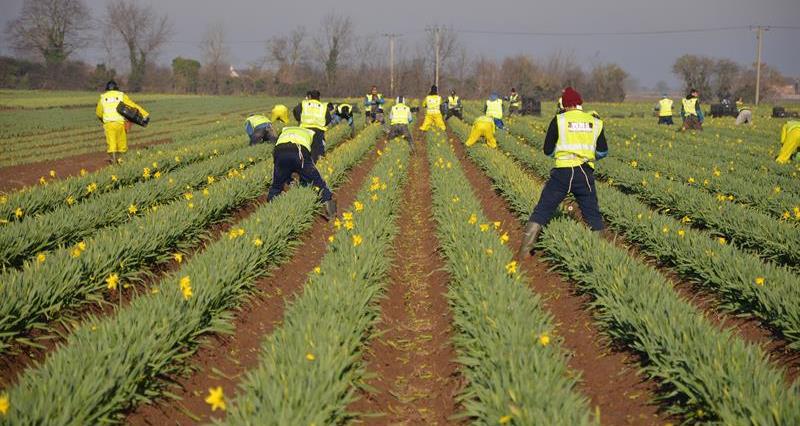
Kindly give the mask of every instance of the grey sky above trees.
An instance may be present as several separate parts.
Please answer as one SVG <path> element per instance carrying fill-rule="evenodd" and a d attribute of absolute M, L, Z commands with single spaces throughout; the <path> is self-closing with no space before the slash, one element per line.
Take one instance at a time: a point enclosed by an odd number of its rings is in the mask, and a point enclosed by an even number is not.
<path fill-rule="evenodd" d="M 352 0 L 288 2 L 253 0 L 231 0 L 220 2 L 189 0 L 137 0 L 137 4 L 152 4 L 158 12 L 168 14 L 173 25 L 172 40 L 164 45 L 156 59 L 157 63 L 168 64 L 178 55 L 203 61 L 208 52 L 202 52 L 201 43 L 209 34 L 209 27 L 220 25 L 224 29 L 230 61 L 237 67 L 260 61 L 267 53 L 266 39 L 289 34 L 300 24 L 313 34 L 323 17 L 334 9 L 339 15 L 351 17 L 355 36 L 376 35 L 376 61 L 387 61 L 386 42 L 381 33 L 399 33 L 398 45 L 410 50 L 427 38 L 426 26 L 437 24 L 448 26 L 459 31 L 578 33 L 653 31 L 771 25 L 800 26 L 800 5 L 797 0 L 679 0 L 664 2 L 634 0 L 592 1 L 576 0 L 569 3 L 522 0 L 483 2 L 472 0 L 451 1 L 409 0 L 401 2 L 356 1 Z M 755 34 L 745 29 L 723 31 L 654 35 L 540 36 L 488 34 L 462 32 L 457 35 L 470 54 L 498 59 L 508 55 L 527 54 L 540 59 L 559 51 L 571 54 L 587 68 L 599 63 L 616 62 L 641 83 L 651 87 L 662 80 L 678 88 L 678 79 L 672 72 L 672 65 L 679 56 L 688 53 L 731 59 L 744 66 L 755 61 Z M 776 30 L 765 33 L 763 60 L 787 76 L 800 76 L 800 57 L 797 48 L 800 30 Z M 23 0 L 0 0 L 0 27 L 20 14 Z M 90 62 L 105 62 L 107 55 L 101 43 L 95 42 L 92 46 L 77 52 L 76 56 Z M 110 0 L 85 0 L 94 19 L 101 19 Z M 3 54 L 10 54 L 7 38 L 3 36 L 0 45 Z"/>

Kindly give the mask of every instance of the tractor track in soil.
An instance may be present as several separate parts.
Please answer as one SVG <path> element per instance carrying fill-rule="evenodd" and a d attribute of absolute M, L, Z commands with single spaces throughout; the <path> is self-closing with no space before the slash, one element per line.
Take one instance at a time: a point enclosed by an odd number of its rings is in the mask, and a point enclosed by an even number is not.
<path fill-rule="evenodd" d="M 404 200 L 398 222 L 399 232 L 394 242 L 394 263 L 389 275 L 389 286 L 381 304 L 381 316 L 376 328 L 377 336 L 366 345 L 364 359 L 368 374 L 374 376 L 366 382 L 375 392 L 360 391 L 359 400 L 349 406 L 350 411 L 363 414 L 355 423 L 382 425 L 424 424 L 429 425 L 454 424 L 451 418 L 459 409 L 456 399 L 464 384 L 455 361 L 457 355 L 451 343 L 453 319 L 446 296 L 449 279 L 435 236 L 435 224 L 432 217 L 432 200 L 425 140 L 421 132 L 415 130 L 416 143 L 409 167 L 409 180 L 404 191 Z M 402 139 L 391 143 L 406 143 Z"/>
<path fill-rule="evenodd" d="M 158 399 L 152 404 L 138 406 L 126 416 L 125 423 L 136 425 L 162 425 L 195 424 L 209 422 L 214 418 L 223 418 L 224 413 L 213 413 L 204 400 L 209 388 L 222 386 L 228 400 L 234 399 L 238 390 L 237 385 L 247 371 L 258 366 L 261 345 L 265 338 L 281 323 L 287 302 L 301 294 L 308 275 L 319 263 L 326 252 L 328 238 L 332 229 L 325 220 L 318 217 L 312 227 L 299 241 L 290 258 L 255 283 L 256 293 L 240 310 L 236 311 L 232 323 L 233 335 L 210 335 L 202 342 L 197 352 L 186 361 L 194 370 L 189 376 L 169 378 L 177 385 L 169 391 L 180 399 Z M 340 210 L 351 204 L 362 184 L 368 176 L 377 159 L 376 150 L 385 146 L 385 141 L 380 141 L 376 148 L 349 171 L 347 181 L 334 192 Z"/>
<path fill-rule="evenodd" d="M 594 326 L 589 304 L 591 300 L 589 296 L 575 294 L 575 286 L 550 270 L 551 266 L 537 254 L 521 262 L 521 268 L 528 278 L 528 285 L 542 297 L 544 306 L 553 316 L 556 322 L 556 334 L 564 338 L 563 347 L 571 354 L 567 361 L 570 369 L 581 374 L 578 390 L 588 397 L 591 405 L 599 411 L 601 423 L 609 425 L 635 425 L 664 424 L 673 421 L 653 401 L 658 388 L 657 384 L 636 373 L 640 368 L 637 355 L 614 347 L 612 342 Z M 484 211 L 489 218 L 502 221 L 515 245 L 521 240 L 523 232 L 519 219 L 513 214 L 505 200 L 493 190 L 492 182 L 466 155 L 464 146 L 452 132 L 448 131 L 448 138 L 453 146 L 474 192 L 481 201 Z"/>

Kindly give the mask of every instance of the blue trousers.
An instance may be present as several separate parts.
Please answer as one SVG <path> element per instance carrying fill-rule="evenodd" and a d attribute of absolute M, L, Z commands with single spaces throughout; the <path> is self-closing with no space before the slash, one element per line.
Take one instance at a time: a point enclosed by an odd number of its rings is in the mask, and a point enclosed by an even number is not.
<path fill-rule="evenodd" d="M 494 122 L 497 129 L 504 129 L 504 123 L 502 119 L 494 118 Z"/>
<path fill-rule="evenodd" d="M 581 166 L 561 168 L 553 168 L 550 173 L 550 177 L 543 189 L 538 202 L 529 220 L 544 226 L 549 222 L 559 205 L 569 193 L 573 194 L 580 207 L 584 220 L 588 223 L 592 230 L 597 231 L 604 229 L 604 226 L 597 199 L 593 170 L 589 165 L 585 164 Z"/>
<path fill-rule="evenodd" d="M 332 199 L 332 194 L 327 185 L 316 168 L 309 151 L 303 147 L 293 143 L 279 144 L 273 151 L 274 169 L 272 183 L 268 195 L 268 200 L 271 200 L 282 192 L 285 185 L 291 181 L 293 173 L 298 173 L 301 182 L 308 182 L 320 189 L 320 199 L 324 202 Z"/>

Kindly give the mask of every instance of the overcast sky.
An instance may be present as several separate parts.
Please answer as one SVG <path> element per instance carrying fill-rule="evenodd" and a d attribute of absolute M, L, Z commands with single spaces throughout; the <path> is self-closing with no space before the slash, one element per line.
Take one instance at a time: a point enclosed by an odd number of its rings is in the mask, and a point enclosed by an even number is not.
<path fill-rule="evenodd" d="M 644 0 L 584 1 L 482 0 L 440 1 L 434 0 L 366 1 L 344 0 L 235 0 L 213 1 L 187 0 L 142 1 L 156 6 L 160 12 L 169 14 L 174 24 L 173 41 L 162 49 L 158 61 L 166 64 L 177 55 L 202 59 L 198 46 L 208 25 L 219 21 L 225 26 L 233 64 L 243 66 L 265 53 L 263 42 L 273 36 L 287 33 L 296 26 L 302 25 L 313 32 L 323 16 L 333 10 L 352 18 L 358 35 L 377 35 L 386 32 L 404 34 L 400 42 L 413 46 L 422 39 L 426 26 L 436 24 L 449 26 L 456 30 L 504 32 L 591 33 L 658 31 L 766 25 L 800 27 L 800 0 Z M 648 35 L 545 36 L 460 33 L 460 39 L 470 53 L 500 58 L 507 55 L 522 53 L 542 58 L 558 50 L 570 53 L 587 68 L 598 62 L 616 62 L 644 85 L 652 86 L 661 79 L 676 87 L 677 81 L 670 67 L 677 56 L 688 53 L 730 58 L 744 65 L 755 61 L 755 33 L 745 29 L 696 33 Z M 775 29 L 766 33 L 764 40 L 763 61 L 778 68 L 785 75 L 800 77 L 800 29 Z M 0 0 L 0 23 L 3 27 L 20 12 L 24 0 Z M 103 50 L 94 47 L 78 55 L 91 62 L 103 62 L 106 56 Z M 103 17 L 107 0 L 85 0 L 95 18 Z M 3 35 L 0 50 L 6 55 L 9 51 Z M 386 56 L 375 59 L 386 62 Z"/>

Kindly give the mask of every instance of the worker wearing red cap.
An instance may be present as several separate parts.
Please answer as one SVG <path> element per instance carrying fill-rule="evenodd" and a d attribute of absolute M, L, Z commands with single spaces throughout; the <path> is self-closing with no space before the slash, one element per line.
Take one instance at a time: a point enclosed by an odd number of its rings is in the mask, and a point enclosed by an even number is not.
<path fill-rule="evenodd" d="M 583 104 L 580 94 L 569 86 L 562 92 L 562 104 L 565 111 L 556 115 L 550 123 L 546 136 L 543 150 L 545 155 L 555 158 L 555 167 L 550 171 L 550 176 L 543 189 L 538 202 L 528 221 L 518 255 L 521 260 L 529 255 L 542 229 L 550 220 L 556 209 L 568 194 L 573 194 L 580 207 L 582 215 L 593 231 L 601 231 L 604 227 L 598 204 L 594 179 L 594 161 L 607 157 L 608 147 L 604 133 L 602 120 L 577 108 Z"/>

